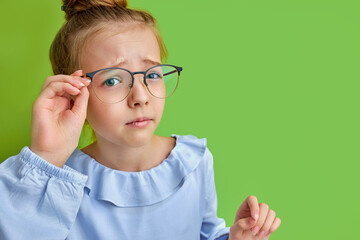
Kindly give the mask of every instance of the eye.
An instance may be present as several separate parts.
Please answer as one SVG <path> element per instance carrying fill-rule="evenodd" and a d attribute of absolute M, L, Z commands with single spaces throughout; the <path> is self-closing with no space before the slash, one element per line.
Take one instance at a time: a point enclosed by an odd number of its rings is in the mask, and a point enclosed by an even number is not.
<path fill-rule="evenodd" d="M 153 80 L 154 79 L 161 78 L 161 75 L 157 73 L 149 73 L 146 78 L 149 79 Z"/>
<path fill-rule="evenodd" d="M 113 86 L 118 84 L 121 82 L 117 79 L 115 78 L 110 78 L 106 80 L 102 83 L 105 85 L 111 87 L 109 86 Z"/>

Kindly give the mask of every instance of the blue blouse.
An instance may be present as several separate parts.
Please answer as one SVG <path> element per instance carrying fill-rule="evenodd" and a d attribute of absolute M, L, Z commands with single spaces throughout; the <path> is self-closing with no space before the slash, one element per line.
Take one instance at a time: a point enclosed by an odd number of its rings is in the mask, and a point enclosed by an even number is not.
<path fill-rule="evenodd" d="M 38 239 L 84 239 L 88 240 L 109 239 L 145 239 L 158 240 L 227 239 L 229 231 L 223 219 L 217 217 L 217 199 L 214 179 L 213 160 L 212 156 L 206 145 L 206 139 L 199 139 L 193 136 L 185 136 L 173 135 L 176 139 L 176 145 L 168 157 L 160 164 L 151 169 L 138 172 L 128 172 L 111 169 L 104 166 L 77 148 L 62 169 L 49 163 L 32 152 L 28 147 L 24 147 L 18 155 L 9 158 L 0 165 L 0 239 Z"/>

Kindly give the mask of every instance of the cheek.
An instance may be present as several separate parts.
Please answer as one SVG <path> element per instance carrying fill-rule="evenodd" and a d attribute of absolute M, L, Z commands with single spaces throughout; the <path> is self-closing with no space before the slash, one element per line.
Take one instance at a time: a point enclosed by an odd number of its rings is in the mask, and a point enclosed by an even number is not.
<path fill-rule="evenodd" d="M 87 110 L 88 114 L 86 115 L 91 116 L 93 115 L 93 112 L 96 112 L 97 106 L 98 105 L 97 101 L 99 101 L 100 102 L 95 95 L 91 86 L 91 84 L 88 88 L 89 92 L 89 97 Z"/>
<path fill-rule="evenodd" d="M 113 104 L 109 104 L 101 102 L 96 96 L 93 91 L 90 90 L 87 112 L 87 119 L 91 126 L 95 128 L 98 126 L 102 128 L 107 126 L 111 127 L 114 124 L 120 124 L 125 121 L 123 113 L 127 106 L 123 106 L 127 103 L 124 101 L 119 103 Z"/>
<path fill-rule="evenodd" d="M 94 126 L 97 121 L 97 119 L 96 119 L 98 115 L 101 114 L 101 108 L 99 108 L 97 101 L 99 101 L 90 89 L 89 93 L 90 92 L 88 104 L 87 109 L 87 119 L 91 126 Z M 99 112 L 100 110 L 100 113 Z"/>
<path fill-rule="evenodd" d="M 156 99 L 156 101 L 154 103 L 155 110 L 160 118 L 162 117 L 160 116 L 162 116 L 165 104 L 165 99 Z"/>
<path fill-rule="evenodd" d="M 110 118 L 104 118 L 104 116 L 108 116 L 108 110 L 106 104 L 102 103 L 96 96 L 92 90 L 93 89 L 89 89 L 89 98 L 87 110 L 87 119 L 90 124 L 94 129 L 98 125 L 103 125 L 105 120 L 106 121 Z"/>

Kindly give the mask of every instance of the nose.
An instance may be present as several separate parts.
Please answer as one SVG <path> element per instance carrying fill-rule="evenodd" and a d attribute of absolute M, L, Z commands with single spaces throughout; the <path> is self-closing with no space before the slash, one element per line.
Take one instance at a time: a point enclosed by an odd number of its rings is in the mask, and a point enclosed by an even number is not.
<path fill-rule="evenodd" d="M 145 85 L 143 79 L 143 74 L 139 74 L 134 76 L 134 83 L 132 88 L 129 94 L 128 99 L 128 103 L 130 108 L 141 107 L 146 106 L 149 102 L 149 93 L 146 86 Z"/>

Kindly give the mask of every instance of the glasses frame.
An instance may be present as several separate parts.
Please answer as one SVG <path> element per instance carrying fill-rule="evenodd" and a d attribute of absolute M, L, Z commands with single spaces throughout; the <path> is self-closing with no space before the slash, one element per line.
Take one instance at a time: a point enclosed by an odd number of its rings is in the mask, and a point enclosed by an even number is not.
<path fill-rule="evenodd" d="M 92 72 L 86 73 L 82 76 L 90 78 L 92 85 L 93 90 L 96 96 L 101 102 L 111 104 L 119 103 L 120 102 L 127 98 L 128 94 L 129 95 L 134 84 L 134 80 L 135 80 L 134 76 L 137 74 L 143 74 L 143 81 L 148 91 L 152 96 L 160 99 L 164 99 L 169 97 L 174 93 L 177 88 L 179 81 L 180 74 L 183 69 L 182 67 L 174 66 L 176 65 L 164 64 L 159 64 L 161 65 L 156 65 L 152 67 L 151 67 L 145 71 L 140 71 L 132 72 L 124 68 L 113 67 L 105 68 L 100 69 Z M 128 93 L 124 98 L 118 101 L 113 103 L 104 101 L 98 97 L 96 92 L 94 88 L 93 79 L 96 73 L 108 69 L 119 69 L 127 71 L 132 77 L 132 81 L 129 92 Z M 154 95 L 153 94 L 149 89 L 148 85 L 146 81 L 146 76 L 147 72 L 154 68 L 158 67 L 161 66 L 170 66 L 175 68 L 178 74 L 178 78 L 175 89 L 173 91 L 169 96 L 163 97 L 158 97 Z M 174 71 L 164 74 L 163 76 L 170 74 L 175 72 L 175 69 Z"/>

